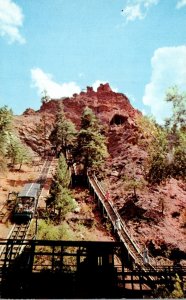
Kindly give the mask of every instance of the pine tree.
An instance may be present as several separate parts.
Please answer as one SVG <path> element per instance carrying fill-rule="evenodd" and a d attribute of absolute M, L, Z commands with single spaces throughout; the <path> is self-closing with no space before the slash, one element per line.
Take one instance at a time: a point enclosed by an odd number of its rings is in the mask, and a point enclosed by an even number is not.
<path fill-rule="evenodd" d="M 7 109 L 9 108 L 6 106 L 4 106 L 0 108 L 0 166 L 1 172 L 5 172 L 7 168 L 7 156 L 6 158 L 7 153 L 7 149 L 9 141 L 9 136 L 12 129 L 12 120 L 13 114 L 11 109 Z"/>
<path fill-rule="evenodd" d="M 65 217 L 66 214 L 76 208 L 75 203 L 73 200 L 72 195 L 69 189 L 61 185 L 58 185 L 57 191 L 55 195 L 55 206 L 58 210 L 58 220 L 61 221 L 61 219 Z"/>
<path fill-rule="evenodd" d="M 65 158 L 63 154 L 61 154 L 58 161 L 58 164 L 56 172 L 55 177 L 56 182 L 58 182 L 58 184 L 63 186 L 64 187 L 68 188 L 70 183 L 70 174 Z"/>
<path fill-rule="evenodd" d="M 7 132 L 9 132 L 11 130 L 11 126 L 12 122 L 13 114 L 12 110 L 7 107 L 8 106 L 2 106 L 4 107 L 0 108 L 0 132 L 1 134 Z"/>
<path fill-rule="evenodd" d="M 56 119 L 53 130 L 52 131 L 49 138 L 52 144 L 55 149 L 56 155 L 57 156 L 59 155 L 61 151 L 65 156 L 66 158 L 66 152 L 69 147 L 73 145 L 75 140 L 77 131 L 76 132 L 75 126 L 72 122 L 66 119 L 64 112 L 63 106 L 61 105 L 56 116 Z"/>
<path fill-rule="evenodd" d="M 55 176 L 51 187 L 49 199 L 48 197 L 46 204 L 54 207 L 54 211 L 56 208 L 58 211 L 58 220 L 60 221 L 62 217 L 63 217 L 67 214 L 66 213 L 74 209 L 75 208 L 75 204 L 73 200 L 72 195 L 69 189 L 68 189 L 70 182 L 70 174 L 65 158 L 63 154 L 61 154 L 58 161 L 58 164 Z"/>
<path fill-rule="evenodd" d="M 28 150 L 22 143 L 19 138 L 12 134 L 10 134 L 9 137 L 9 143 L 7 149 L 7 155 L 10 160 L 11 158 L 11 163 L 14 167 L 15 164 L 19 164 L 19 171 L 21 168 L 23 163 L 28 162 L 31 160 L 31 156 L 29 154 Z"/>
<path fill-rule="evenodd" d="M 50 98 L 47 93 L 47 91 L 45 88 L 42 93 L 41 101 L 42 105 L 43 103 L 47 103 L 50 99 Z"/>
<path fill-rule="evenodd" d="M 101 166 L 104 161 L 104 160 L 108 155 L 105 136 L 102 133 L 102 128 L 93 112 L 90 108 L 86 107 L 82 115 L 81 122 L 81 128 L 78 134 L 77 141 L 77 146 L 75 152 L 75 158 L 77 163 L 79 163 L 83 164 L 84 168 L 84 173 L 85 171 L 85 174 L 90 167 L 93 171 L 97 169 Z"/>

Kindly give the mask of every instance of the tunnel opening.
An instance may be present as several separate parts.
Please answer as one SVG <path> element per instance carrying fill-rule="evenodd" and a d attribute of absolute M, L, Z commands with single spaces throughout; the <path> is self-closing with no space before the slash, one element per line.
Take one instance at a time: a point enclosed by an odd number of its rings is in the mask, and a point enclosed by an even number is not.
<path fill-rule="evenodd" d="M 110 125 L 120 125 L 124 124 L 127 120 L 127 118 L 128 117 L 124 116 L 118 114 L 115 114 L 111 120 L 110 123 Z"/>

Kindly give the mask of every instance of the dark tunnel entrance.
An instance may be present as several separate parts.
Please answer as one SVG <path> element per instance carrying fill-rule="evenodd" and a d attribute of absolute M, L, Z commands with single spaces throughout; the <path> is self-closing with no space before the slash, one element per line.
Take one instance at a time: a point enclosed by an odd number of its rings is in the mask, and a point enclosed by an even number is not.
<path fill-rule="evenodd" d="M 117 114 L 115 114 L 111 120 L 110 123 L 110 125 L 122 125 L 127 119 L 127 117 Z"/>

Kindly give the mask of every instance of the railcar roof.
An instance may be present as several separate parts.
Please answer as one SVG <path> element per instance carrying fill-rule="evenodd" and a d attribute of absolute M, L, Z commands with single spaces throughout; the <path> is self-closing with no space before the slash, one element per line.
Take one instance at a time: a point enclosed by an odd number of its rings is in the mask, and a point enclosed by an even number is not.
<path fill-rule="evenodd" d="M 18 195 L 18 197 L 35 197 L 33 198 L 37 197 L 38 192 L 40 188 L 40 184 L 36 183 L 29 183 L 25 184 L 22 190 Z"/>

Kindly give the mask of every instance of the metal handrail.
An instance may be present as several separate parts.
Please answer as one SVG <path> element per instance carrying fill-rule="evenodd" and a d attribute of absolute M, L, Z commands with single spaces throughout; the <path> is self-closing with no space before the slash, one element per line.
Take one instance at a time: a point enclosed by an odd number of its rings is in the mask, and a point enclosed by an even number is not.
<path fill-rule="evenodd" d="M 118 212 L 114 207 L 112 203 L 108 200 L 107 201 L 111 207 L 115 214 L 118 219 L 120 220 L 121 226 L 124 232 L 127 236 L 138 254 L 138 256 L 139 254 L 142 260 L 143 258 L 143 256 L 140 249 L 134 241 L 128 231 L 126 225 L 122 219 L 121 218 Z M 92 177 L 96 183 L 96 184 L 105 199 L 106 194 L 105 190 L 103 188 L 95 175 L 95 174 L 94 174 L 90 176 L 92 176 Z M 134 255 L 126 244 L 125 245 L 130 254 L 133 258 L 135 261 L 136 259 L 135 255 Z M 152 269 L 154 269 L 154 267 L 149 261 L 147 265 Z M 103 205 L 108 214 L 109 215 L 109 213 L 105 205 L 104 206 L 104 202 L 102 202 Z M 119 235 L 120 237 L 123 242 L 125 241 L 123 239 L 120 233 Z M 91 181 L 89 174 L 87 174 L 89 181 Z M 111 217 L 109 216 L 110 217 L 111 220 Z M 93 186 L 93 183 L 92 184 Z M 93 187 L 94 189 L 94 186 Z"/>

